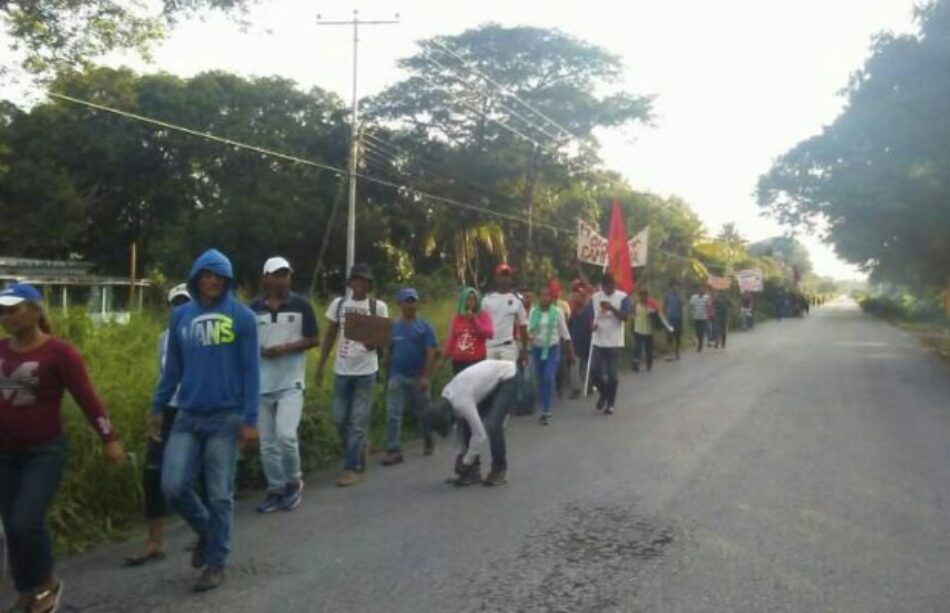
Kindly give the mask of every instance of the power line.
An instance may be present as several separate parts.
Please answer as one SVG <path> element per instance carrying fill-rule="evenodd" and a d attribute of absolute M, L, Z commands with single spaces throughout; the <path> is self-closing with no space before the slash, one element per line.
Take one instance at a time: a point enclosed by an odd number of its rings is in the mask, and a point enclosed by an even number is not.
<path fill-rule="evenodd" d="M 435 39 L 431 39 L 426 42 L 437 47 L 446 53 L 455 58 L 473 73 L 479 76 L 491 84 L 503 93 L 522 105 L 565 134 L 571 139 L 581 140 L 575 134 L 531 105 L 524 101 L 506 87 L 497 82 L 491 77 L 472 65 L 473 64 L 448 47 Z"/>

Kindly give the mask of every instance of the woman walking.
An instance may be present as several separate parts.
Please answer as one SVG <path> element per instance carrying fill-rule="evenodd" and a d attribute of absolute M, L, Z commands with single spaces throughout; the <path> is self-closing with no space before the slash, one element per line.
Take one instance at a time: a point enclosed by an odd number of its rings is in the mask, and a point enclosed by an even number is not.
<path fill-rule="evenodd" d="M 167 514 L 167 505 L 161 489 L 161 475 L 162 459 L 168 438 L 177 413 L 177 398 L 173 398 L 162 412 L 158 419 L 150 419 L 143 474 L 144 508 L 148 534 L 146 544 L 143 552 L 125 559 L 126 566 L 137 566 L 165 559 L 164 542 L 164 519 Z M 180 284 L 169 291 L 167 302 L 171 310 L 192 300 L 185 284 Z M 159 373 L 164 372 L 168 343 L 168 329 L 159 336 L 158 347 Z"/>
<path fill-rule="evenodd" d="M 528 332 L 532 342 L 531 357 L 539 388 L 541 411 L 540 422 L 544 425 L 550 424 L 551 412 L 562 343 L 567 353 L 566 358 L 569 363 L 573 363 L 575 358 L 565 316 L 562 310 L 555 305 L 549 287 L 542 287 L 538 295 L 538 304 L 532 307 L 529 315 Z"/>
<path fill-rule="evenodd" d="M 46 524 L 46 515 L 61 481 L 66 459 L 66 445 L 61 410 L 63 393 L 68 390 L 104 443 L 106 459 L 118 465 L 126 459 L 123 448 L 116 439 L 105 408 L 92 388 L 81 355 L 70 344 L 52 336 L 40 293 L 30 285 L 18 284 L 0 292 L 0 325 L 10 336 L 0 341 L 0 488 L 0 513 L 5 527 L 14 582 L 19 598 L 9 611 L 27 613 L 56 611 L 63 591 L 63 582 L 54 578 L 51 539 Z"/>
<path fill-rule="evenodd" d="M 494 333 L 491 316 L 488 312 L 481 309 L 481 299 L 478 291 L 470 287 L 466 287 L 461 291 L 457 305 L 456 312 L 451 322 L 444 349 L 445 359 L 452 361 L 453 375 L 457 374 L 474 364 L 485 359 L 487 354 L 486 341 L 492 338 Z"/>

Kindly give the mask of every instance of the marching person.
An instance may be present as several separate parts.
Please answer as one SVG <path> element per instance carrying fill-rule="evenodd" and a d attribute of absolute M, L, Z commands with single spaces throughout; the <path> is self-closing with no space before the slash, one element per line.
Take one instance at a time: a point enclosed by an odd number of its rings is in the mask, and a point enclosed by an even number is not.
<path fill-rule="evenodd" d="M 599 392 L 599 396 L 596 407 L 606 415 L 614 414 L 618 382 L 618 366 L 625 341 L 624 324 L 629 317 L 631 309 L 629 298 L 625 292 L 617 290 L 614 278 L 608 271 L 602 275 L 601 288 L 592 298 L 595 311 L 592 339 L 593 350 L 591 369 L 591 375 Z"/>
<path fill-rule="evenodd" d="M 634 303 L 632 310 L 634 341 L 634 350 L 633 371 L 640 372 L 641 355 L 645 354 L 645 360 L 647 373 L 652 370 L 654 354 L 654 333 L 656 328 L 663 327 L 669 333 L 673 333 L 673 328 L 664 315 L 660 306 L 649 294 L 647 288 L 641 288 L 638 292 L 638 300 Z"/>
<path fill-rule="evenodd" d="M 143 484 L 145 515 L 148 533 L 145 549 L 142 553 L 125 559 L 126 566 L 138 566 L 166 558 L 164 547 L 164 519 L 167 514 L 166 503 L 161 488 L 161 470 L 164 450 L 177 413 L 177 392 L 161 414 L 161 426 L 159 430 L 149 432 L 146 447 L 143 475 Z M 167 304 L 171 310 L 191 301 L 186 284 L 179 284 L 170 290 L 167 297 Z M 164 371 L 168 346 L 168 328 L 159 336 L 158 349 L 159 377 Z"/>
<path fill-rule="evenodd" d="M 459 418 L 467 426 L 462 429 L 462 451 L 456 458 L 456 478 L 452 482 L 458 487 L 482 483 L 487 486 L 499 486 L 506 483 L 507 461 L 504 422 L 517 393 L 516 384 L 517 366 L 514 361 L 487 359 L 471 366 L 454 377 L 445 387 L 440 398 L 433 403 L 428 414 L 428 420 L 433 429 L 446 437 L 453 422 Z M 489 444 L 492 460 L 492 470 L 485 479 L 481 479 L 480 460 L 486 440 Z"/>
<path fill-rule="evenodd" d="M 484 296 L 481 308 L 488 312 L 492 320 L 493 336 L 487 343 L 487 358 L 498 359 L 515 361 L 527 359 L 527 313 L 522 299 L 513 289 L 513 280 L 514 268 L 503 262 L 494 270 L 493 291 Z"/>
<path fill-rule="evenodd" d="M 5 531 L 14 586 L 19 595 L 10 611 L 29 613 L 55 611 L 62 597 L 64 583 L 54 577 L 52 542 L 46 523 L 46 516 L 61 482 L 67 454 L 62 413 L 63 393 L 68 390 L 104 444 L 105 457 L 113 464 L 122 464 L 126 456 L 114 433 L 106 410 L 91 385 L 83 359 L 73 346 L 53 336 L 40 292 L 30 285 L 20 283 L 0 292 L 0 325 L 10 337 L 0 340 L 0 490 L 0 515 Z"/>
<path fill-rule="evenodd" d="M 326 311 L 326 316 L 330 323 L 327 329 L 317 370 L 317 382 L 322 381 L 326 363 L 338 336 L 342 339 L 335 359 L 332 412 L 344 450 L 343 470 L 336 482 L 339 487 L 355 486 L 360 480 L 360 474 L 366 470 L 368 450 L 366 441 L 373 402 L 373 390 L 379 373 L 379 352 L 386 348 L 365 344 L 347 337 L 346 318 L 351 314 L 388 318 L 389 314 L 387 305 L 370 294 L 374 280 L 370 267 L 362 262 L 352 266 L 348 279 L 349 293 L 334 300 Z"/>
<path fill-rule="evenodd" d="M 466 368 L 486 358 L 487 354 L 486 342 L 493 337 L 493 325 L 491 315 L 482 308 L 480 295 L 477 290 L 471 287 L 465 287 L 460 293 L 455 313 L 452 319 L 444 348 L 444 360 L 451 360 L 453 375 L 457 374 Z"/>
<path fill-rule="evenodd" d="M 697 352 L 701 353 L 706 340 L 709 313 L 709 299 L 707 295 L 705 286 L 700 285 L 696 293 L 692 295 L 689 302 L 697 345 Z"/>
<path fill-rule="evenodd" d="M 562 344 L 566 352 L 565 361 L 572 364 L 575 360 L 571 339 L 564 312 L 554 303 L 552 293 L 549 287 L 542 287 L 538 294 L 538 304 L 532 307 L 529 318 L 528 333 L 532 343 L 531 356 L 531 364 L 535 369 L 539 390 L 541 408 L 540 423 L 545 426 L 550 423 L 552 406 L 557 374 L 561 357 Z"/>
<path fill-rule="evenodd" d="M 398 291 L 396 298 L 401 311 L 401 317 L 393 323 L 393 336 L 389 360 L 387 391 L 387 453 L 381 465 L 390 466 L 402 463 L 404 459 L 401 449 L 401 436 L 403 416 L 407 404 L 412 406 L 424 444 L 424 456 L 431 456 L 434 450 L 432 431 L 423 417 L 428 405 L 433 371 L 436 362 L 437 342 L 434 329 L 429 322 L 417 316 L 419 294 L 414 288 L 407 287 Z"/>
<path fill-rule="evenodd" d="M 721 350 L 725 350 L 728 330 L 730 311 L 732 304 L 724 291 L 718 291 L 713 300 L 713 306 L 715 314 L 716 324 L 716 338 L 715 343 Z"/>
<path fill-rule="evenodd" d="M 679 360 L 683 329 L 683 298 L 677 281 L 673 280 L 670 284 L 669 289 L 664 297 L 664 304 L 663 306 L 668 323 L 672 327 L 672 331 L 668 333 L 667 338 L 674 351 L 674 355 L 668 359 L 668 361 Z"/>
<path fill-rule="evenodd" d="M 591 298 L 592 292 L 589 286 L 581 279 L 575 279 L 572 283 L 572 291 L 570 297 L 570 315 L 568 321 L 568 328 L 572 340 L 571 344 L 577 360 L 578 368 L 569 370 L 569 381 L 574 381 L 574 374 L 578 377 L 572 386 L 571 399 L 579 399 L 582 393 L 581 389 L 587 376 L 588 362 L 591 349 L 591 342 L 594 319 L 594 310 Z"/>
<path fill-rule="evenodd" d="M 209 249 L 195 260 L 188 278 L 188 290 L 194 300 L 175 309 L 170 320 L 166 363 L 154 395 L 151 429 L 161 428 L 162 411 L 178 392 L 178 412 L 163 455 L 162 488 L 165 495 L 199 537 L 192 554 L 192 568 L 203 570 L 193 589 L 198 593 L 218 588 L 224 579 L 224 569 L 230 551 L 234 508 L 234 482 L 239 449 L 248 450 L 257 438 L 257 421 L 260 398 L 260 353 L 256 320 L 252 311 L 238 301 L 233 294 L 234 273 L 229 259 L 216 249 Z M 204 475 L 206 502 L 194 491 L 199 473 Z"/>
<path fill-rule="evenodd" d="M 290 290 L 293 271 L 289 262 L 284 257 L 271 257 L 264 264 L 262 274 L 263 296 L 254 301 L 250 306 L 257 319 L 261 359 L 261 394 L 259 410 L 260 451 L 263 471 L 267 482 L 267 495 L 257 508 L 260 513 L 268 513 L 278 510 L 291 511 L 301 504 L 304 485 L 302 474 L 298 440 L 298 429 L 303 410 L 306 364 L 306 352 L 319 345 L 318 325 L 314 311 L 308 300 Z"/>

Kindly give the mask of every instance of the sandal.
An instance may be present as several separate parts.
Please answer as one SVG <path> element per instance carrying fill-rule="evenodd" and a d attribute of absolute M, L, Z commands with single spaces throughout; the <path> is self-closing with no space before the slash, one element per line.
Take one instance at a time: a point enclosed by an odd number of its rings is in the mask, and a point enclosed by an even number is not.
<path fill-rule="evenodd" d="M 52 587 L 40 590 L 33 595 L 31 604 L 29 609 L 30 613 L 55 613 L 58 608 L 64 588 L 64 582 L 58 579 Z"/>
<path fill-rule="evenodd" d="M 131 567 L 141 566 L 146 564 L 163 560 L 166 558 L 166 552 L 159 550 L 155 550 L 144 553 L 138 555 L 124 558 L 124 566 Z"/>

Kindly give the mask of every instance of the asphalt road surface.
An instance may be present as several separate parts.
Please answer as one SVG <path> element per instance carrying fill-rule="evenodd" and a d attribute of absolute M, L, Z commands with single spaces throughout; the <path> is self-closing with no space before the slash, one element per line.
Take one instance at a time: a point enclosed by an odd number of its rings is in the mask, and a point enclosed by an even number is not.
<path fill-rule="evenodd" d="M 919 612 L 950 609 L 950 368 L 897 329 L 864 316 L 847 300 L 821 308 L 808 319 L 768 323 L 748 334 L 733 334 L 726 352 L 687 353 L 681 363 L 658 362 L 652 374 L 625 372 L 616 415 L 596 415 L 591 400 L 559 402 L 552 425 L 542 428 L 533 417 L 514 418 L 509 427 L 510 480 L 506 487 L 456 489 L 444 483 L 453 463 L 450 445 L 442 444 L 433 458 L 422 458 L 419 447 L 410 447 L 407 464 L 391 468 L 372 467 L 366 482 L 346 491 L 333 487 L 330 474 L 309 475 L 304 505 L 295 512 L 258 516 L 250 499 L 240 504 L 228 581 L 216 592 L 196 596 L 188 593 L 195 576 L 181 547 L 192 537 L 180 524 L 170 535 L 170 559 L 149 567 L 121 570 L 118 563 L 141 543 L 109 547 L 59 565 L 66 584 L 65 611 L 243 611 L 408 612 L 794 611 Z"/>

